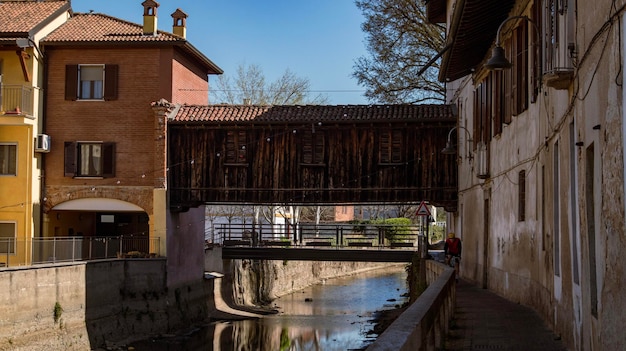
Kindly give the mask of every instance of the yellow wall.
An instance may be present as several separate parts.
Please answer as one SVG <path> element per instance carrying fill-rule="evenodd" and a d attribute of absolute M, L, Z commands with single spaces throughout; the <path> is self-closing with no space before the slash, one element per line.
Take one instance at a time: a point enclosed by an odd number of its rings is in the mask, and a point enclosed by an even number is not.
<path fill-rule="evenodd" d="M 33 218 L 33 204 L 30 200 L 32 191 L 31 183 L 32 175 L 31 161 L 34 150 L 32 126 L 28 125 L 14 126 L 5 125 L 6 117 L 0 117 L 0 143 L 17 143 L 17 176 L 0 176 L 0 221 L 5 221 L 16 222 L 17 226 L 17 240 L 21 243 L 15 255 L 11 255 L 10 260 L 11 265 L 25 263 L 29 260 L 30 245 L 24 245 L 26 240 L 31 238 Z M 0 262 L 6 262 L 6 255 L 0 253 Z"/>

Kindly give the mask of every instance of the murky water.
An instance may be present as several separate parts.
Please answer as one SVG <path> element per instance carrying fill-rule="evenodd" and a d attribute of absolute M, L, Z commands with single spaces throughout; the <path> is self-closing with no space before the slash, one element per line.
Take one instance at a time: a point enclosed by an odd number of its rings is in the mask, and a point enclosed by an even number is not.
<path fill-rule="evenodd" d="M 362 350 L 374 340 L 367 332 L 373 328 L 374 311 L 393 308 L 403 304 L 406 299 L 403 295 L 407 293 L 406 274 L 403 267 L 392 269 L 379 270 L 344 278 L 329 279 L 323 284 L 312 286 L 301 291 L 279 298 L 273 302 L 273 307 L 280 311 L 279 314 L 267 316 L 257 320 L 251 320 L 214 323 L 187 336 L 167 339 L 149 341 L 132 345 L 138 351 L 149 350 L 154 351 L 170 350 L 259 351 Z"/>

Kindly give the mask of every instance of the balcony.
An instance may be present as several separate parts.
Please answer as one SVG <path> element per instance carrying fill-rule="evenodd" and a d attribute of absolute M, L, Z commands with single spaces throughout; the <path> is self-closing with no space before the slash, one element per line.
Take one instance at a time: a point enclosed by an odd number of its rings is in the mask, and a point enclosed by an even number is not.
<path fill-rule="evenodd" d="M 34 97 L 33 88 L 31 87 L 19 85 L 8 85 L 4 84 L 0 86 L 0 115 L 6 115 L 27 116 L 32 117 L 34 116 L 33 109 L 33 105 Z"/>

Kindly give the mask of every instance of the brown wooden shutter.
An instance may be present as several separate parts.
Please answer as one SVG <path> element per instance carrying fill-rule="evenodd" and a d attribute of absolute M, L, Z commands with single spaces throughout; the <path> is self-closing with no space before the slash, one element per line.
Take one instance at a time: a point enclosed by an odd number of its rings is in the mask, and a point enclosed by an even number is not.
<path fill-rule="evenodd" d="M 108 64 L 110 65 L 105 65 L 105 70 L 104 93 L 104 100 L 117 100 L 118 80 L 118 65 L 112 65 Z"/>
<path fill-rule="evenodd" d="M 66 65 L 65 80 L 65 100 L 77 100 L 78 94 L 78 65 Z"/>
<path fill-rule="evenodd" d="M 480 96 L 481 92 L 480 85 L 474 90 L 473 123 L 473 135 L 472 135 L 474 142 L 474 150 L 476 150 L 477 143 L 481 141 L 480 126 L 480 102 L 481 98 Z"/>
<path fill-rule="evenodd" d="M 325 139 L 325 134 L 322 132 L 317 132 L 315 135 L 314 140 L 315 140 L 314 144 L 313 153 L 313 162 L 317 164 L 323 164 L 324 162 Z"/>
<path fill-rule="evenodd" d="M 402 134 L 402 130 L 392 130 L 391 149 L 391 159 L 392 163 L 398 163 L 402 162 L 403 141 Z"/>
<path fill-rule="evenodd" d="M 103 170 L 102 175 L 106 178 L 110 178 L 115 176 L 115 143 L 109 142 L 105 142 L 103 145 Z"/>
<path fill-rule="evenodd" d="M 529 52 L 528 21 L 522 21 L 518 29 L 519 33 L 519 54 L 520 59 L 519 63 L 520 69 L 520 77 L 519 94 L 520 98 L 519 109 L 519 113 L 527 110 L 529 98 L 529 85 L 528 79 L 530 71 L 529 67 Z"/>
<path fill-rule="evenodd" d="M 530 34 L 533 39 L 531 49 L 533 54 L 532 57 L 532 65 L 531 84 L 532 90 L 530 99 L 531 103 L 536 103 L 541 84 L 541 69 L 542 65 L 541 52 L 542 45 L 541 44 L 541 35 L 536 28 L 529 28 Z M 535 6 L 535 3 L 531 7 L 532 19 L 535 24 L 540 25 L 542 22 L 542 13 L 541 6 Z"/>
<path fill-rule="evenodd" d="M 314 134 L 309 131 L 305 131 L 303 134 L 302 139 L 303 152 L 302 153 L 302 162 L 306 164 L 310 164 L 313 163 L 314 155 L 313 135 Z"/>
<path fill-rule="evenodd" d="M 488 83 L 486 79 L 481 85 L 481 123 L 482 133 L 483 137 L 481 138 L 485 143 L 491 140 L 491 130 L 490 125 L 491 117 L 489 111 L 489 106 L 488 101 L 489 103 L 488 90 Z"/>
<path fill-rule="evenodd" d="M 384 131 L 380 134 L 379 153 L 380 163 L 390 163 L 391 161 L 390 148 L 391 150 L 391 139 L 390 132 L 388 131 Z"/>
<path fill-rule="evenodd" d="M 64 177 L 73 177 L 76 175 L 77 165 L 77 144 L 74 142 L 65 142 L 64 145 L 65 158 L 64 159 Z"/>
<path fill-rule="evenodd" d="M 499 135 L 502 131 L 502 100 L 501 77 L 502 71 L 493 71 L 488 78 L 490 82 L 491 89 L 490 90 L 490 94 L 492 97 L 492 105 L 493 121 L 494 135 Z"/>
<path fill-rule="evenodd" d="M 512 105 L 513 97 L 512 98 L 513 92 L 512 81 L 513 69 L 508 69 L 503 71 L 502 75 L 503 89 L 503 117 L 504 115 L 503 122 L 506 124 L 510 124 L 512 121 L 513 109 Z"/>

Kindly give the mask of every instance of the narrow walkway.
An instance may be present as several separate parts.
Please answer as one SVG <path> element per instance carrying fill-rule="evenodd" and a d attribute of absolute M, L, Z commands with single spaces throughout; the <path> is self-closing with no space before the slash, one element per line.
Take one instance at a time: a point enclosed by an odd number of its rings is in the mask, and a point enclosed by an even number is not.
<path fill-rule="evenodd" d="M 558 351 L 567 350 L 562 342 L 546 325 L 535 311 L 528 307 L 523 306 L 507 300 L 491 292 L 461 280 L 457 285 L 457 299 L 453 323 L 445 342 L 445 350 L 519 350 Z"/>

